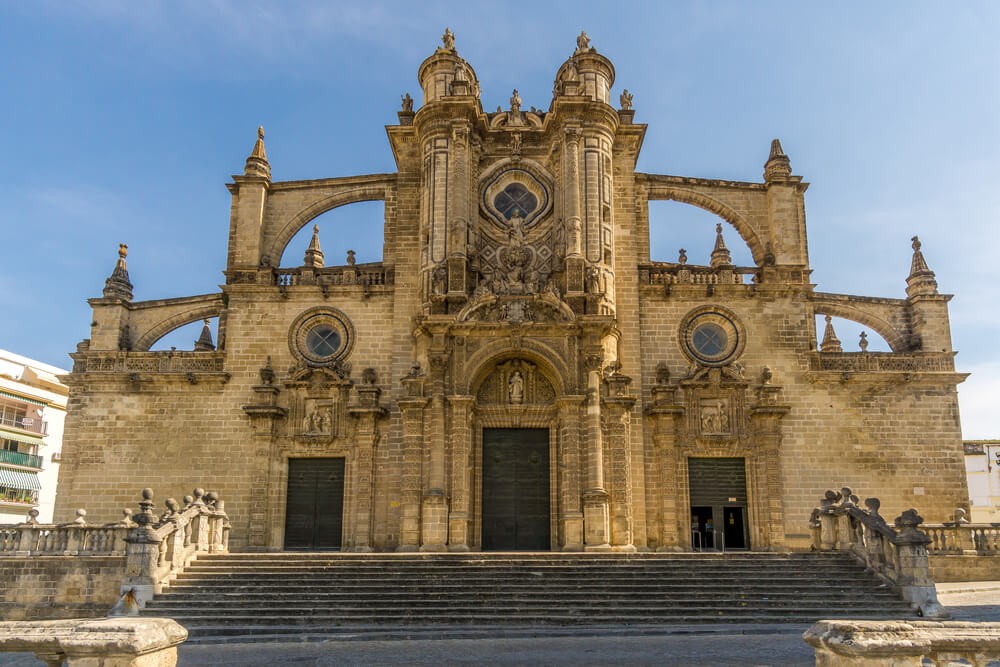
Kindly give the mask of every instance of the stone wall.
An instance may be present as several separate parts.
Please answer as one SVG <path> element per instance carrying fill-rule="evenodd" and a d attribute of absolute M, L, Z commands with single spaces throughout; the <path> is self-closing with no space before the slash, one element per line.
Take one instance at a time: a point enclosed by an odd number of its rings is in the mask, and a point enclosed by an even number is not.
<path fill-rule="evenodd" d="M 978 581 L 1000 581 L 1000 557 L 993 555 L 989 556 L 971 555 L 933 555 L 929 557 L 931 577 L 937 583 L 967 582 Z"/>
<path fill-rule="evenodd" d="M 92 557 L 42 556 L 29 558 L 0 557 L 0 581 L 4 582 L 0 590 L 0 620 L 32 620 L 66 618 L 80 618 L 106 615 L 119 597 L 119 590 L 125 574 L 125 556 Z"/>

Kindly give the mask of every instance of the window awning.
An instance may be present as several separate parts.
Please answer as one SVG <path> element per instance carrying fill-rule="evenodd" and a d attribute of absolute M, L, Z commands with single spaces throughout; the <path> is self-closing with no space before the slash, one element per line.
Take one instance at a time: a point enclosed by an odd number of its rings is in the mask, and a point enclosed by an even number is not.
<path fill-rule="evenodd" d="M 15 432 L 4 428 L 0 428 L 0 439 L 5 439 L 14 440 L 26 444 L 41 446 L 45 444 L 41 437 Z"/>
<path fill-rule="evenodd" d="M 17 394 L 0 390 L 0 397 L 4 397 L 31 404 L 44 407 L 49 404 L 44 401 L 27 397 Z"/>
<path fill-rule="evenodd" d="M 0 467 L 0 486 L 17 489 L 33 491 L 38 491 L 42 488 L 38 478 L 37 473 L 13 470 Z"/>

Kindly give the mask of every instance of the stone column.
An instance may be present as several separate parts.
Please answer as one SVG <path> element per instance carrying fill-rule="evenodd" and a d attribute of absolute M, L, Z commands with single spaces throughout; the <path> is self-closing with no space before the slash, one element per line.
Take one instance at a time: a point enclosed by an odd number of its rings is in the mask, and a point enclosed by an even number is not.
<path fill-rule="evenodd" d="M 449 551 L 468 551 L 469 547 L 470 491 L 469 485 L 470 475 L 470 447 L 472 439 L 471 420 L 474 397 L 470 395 L 454 395 L 446 398 L 449 406 L 451 459 L 451 510 L 449 516 L 449 530 L 448 547 Z"/>
<path fill-rule="evenodd" d="M 588 354 L 586 361 L 587 377 L 586 440 L 587 472 L 586 487 L 583 494 L 584 506 L 585 550 L 592 551 L 611 551 L 610 539 L 609 499 L 604 480 L 604 455 L 601 416 L 601 402 L 600 391 L 601 381 L 600 370 L 603 358 L 598 354 Z"/>
<path fill-rule="evenodd" d="M 563 551 L 582 551 L 584 547 L 584 516 L 581 505 L 581 477 L 584 472 L 581 468 L 580 457 L 580 435 L 586 397 L 578 395 L 567 395 L 557 399 L 559 422 L 559 445 L 558 449 L 559 491 L 561 514 L 559 519 Z"/>
<path fill-rule="evenodd" d="M 580 194 L 580 140 L 582 132 L 579 127 L 566 127 L 565 132 L 565 170 L 564 203 L 566 214 L 566 232 L 567 243 L 565 264 L 566 268 L 566 291 L 568 297 L 581 297 L 584 291 L 584 274 L 585 264 L 582 253 L 582 226 Z"/>
<path fill-rule="evenodd" d="M 422 451 L 424 431 L 424 412 L 429 400 L 423 396 L 424 376 L 415 374 L 403 379 L 404 397 L 397 401 L 401 414 L 403 425 L 403 456 L 401 480 L 400 515 L 400 539 L 397 551 L 405 552 L 418 550 L 420 546 L 420 520 L 422 481 Z"/>
<path fill-rule="evenodd" d="M 468 233 L 468 228 L 470 221 L 470 185 L 469 178 L 470 144 L 469 140 L 470 124 L 467 120 L 459 120 L 452 123 L 450 155 L 448 226 L 449 224 L 448 255 L 448 275 L 447 294 L 450 300 L 464 300 L 467 295 L 467 258 L 466 254 Z"/>
<path fill-rule="evenodd" d="M 431 355 L 431 379 L 432 385 L 429 412 L 430 427 L 425 439 L 429 446 L 428 473 L 422 500 L 421 525 L 421 551 L 445 551 L 448 534 L 448 503 L 446 481 L 445 421 L 444 416 L 445 404 L 444 397 L 445 377 L 448 361 L 447 354 L 440 353 Z"/>

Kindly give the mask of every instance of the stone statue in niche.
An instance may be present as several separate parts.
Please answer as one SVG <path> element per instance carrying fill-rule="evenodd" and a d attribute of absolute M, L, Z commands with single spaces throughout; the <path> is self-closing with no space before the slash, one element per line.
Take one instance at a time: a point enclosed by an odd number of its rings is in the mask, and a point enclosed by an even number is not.
<path fill-rule="evenodd" d="M 435 268 L 432 274 L 432 290 L 435 295 L 444 295 L 447 291 L 447 268 L 440 266 Z"/>
<path fill-rule="evenodd" d="M 586 269 L 587 291 L 594 295 L 603 294 L 601 270 L 595 266 L 591 266 Z"/>
<path fill-rule="evenodd" d="M 521 404 L 524 400 L 524 382 L 523 377 L 520 372 L 515 370 L 511 375 L 508 381 L 508 388 L 509 402 L 512 404 Z"/>
<path fill-rule="evenodd" d="M 730 420 L 728 412 L 728 402 L 721 399 L 702 400 L 700 417 L 701 425 L 701 432 L 704 434 L 725 434 L 730 432 Z"/>

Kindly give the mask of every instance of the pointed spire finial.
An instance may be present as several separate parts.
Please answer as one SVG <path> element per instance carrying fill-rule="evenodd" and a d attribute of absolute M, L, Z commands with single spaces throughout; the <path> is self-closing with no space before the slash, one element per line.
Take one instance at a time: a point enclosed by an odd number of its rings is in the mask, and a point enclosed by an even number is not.
<path fill-rule="evenodd" d="M 725 244 L 722 233 L 722 227 L 721 223 L 717 223 L 716 228 L 716 237 L 714 246 L 710 260 L 710 266 L 713 268 L 719 268 L 733 265 L 730 252 Z"/>
<path fill-rule="evenodd" d="M 131 301 L 133 297 L 132 285 L 128 273 L 126 261 L 128 245 L 120 242 L 118 252 L 118 258 L 111 274 L 106 280 L 103 292 L 104 298 L 119 298 L 127 301 Z"/>
<path fill-rule="evenodd" d="M 825 320 L 826 324 L 824 332 L 824 336 L 820 346 L 820 350 L 825 353 L 830 352 L 843 352 L 842 346 L 840 341 L 837 337 L 833 325 L 831 315 L 826 315 Z"/>
<path fill-rule="evenodd" d="M 913 236 L 911 240 L 911 246 L 913 250 L 910 273 L 907 279 L 907 286 L 906 291 L 908 297 L 920 295 L 932 295 L 938 293 L 936 280 L 934 272 L 929 269 L 921 250 L 922 244 L 917 236 Z"/>
<path fill-rule="evenodd" d="M 203 320 L 203 327 L 200 335 L 194 346 L 194 351 L 215 351 L 215 346 L 213 342 L 210 327 L 210 319 L 207 318 Z"/>
<path fill-rule="evenodd" d="M 266 153 L 264 141 L 264 129 L 262 125 L 258 127 L 257 138 L 253 148 L 245 163 L 245 176 L 253 176 L 262 177 L 270 180 L 271 172 L 269 162 Z"/>
<path fill-rule="evenodd" d="M 764 178 L 766 183 L 785 181 L 791 176 L 792 172 L 788 156 L 784 153 L 779 139 L 776 138 L 772 140 L 769 157 L 765 165 Z"/>
<path fill-rule="evenodd" d="M 304 257 L 304 266 L 318 269 L 324 267 L 324 254 L 321 248 L 319 238 L 319 229 L 318 224 L 314 224 L 312 237 Z"/>

